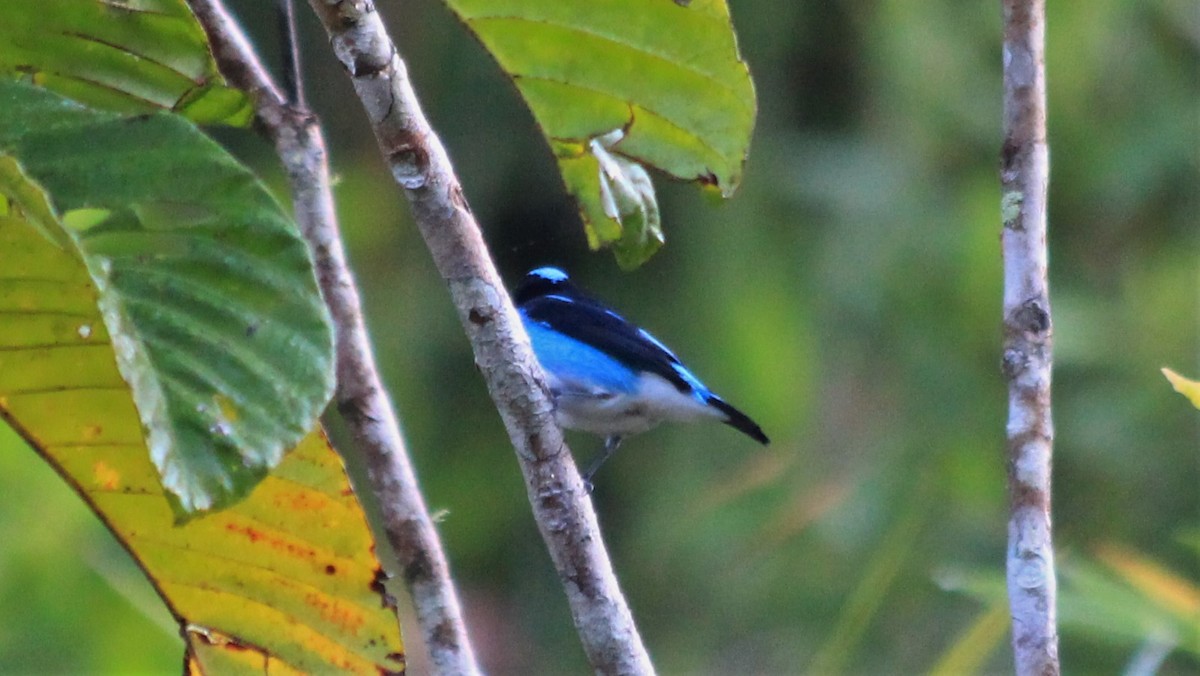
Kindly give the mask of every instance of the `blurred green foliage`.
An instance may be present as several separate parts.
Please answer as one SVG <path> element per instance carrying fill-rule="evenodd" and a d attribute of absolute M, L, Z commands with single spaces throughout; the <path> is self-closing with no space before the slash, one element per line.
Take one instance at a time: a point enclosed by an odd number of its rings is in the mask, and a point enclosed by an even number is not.
<path fill-rule="evenodd" d="M 447 145 L 502 270 L 510 281 L 535 264 L 556 263 L 671 345 L 716 390 L 757 419 L 774 441 L 765 451 L 723 427 L 667 427 L 629 441 L 598 477 L 597 506 L 618 573 L 657 665 L 665 673 L 797 673 L 820 661 L 852 672 L 919 672 L 933 667 L 989 608 L 938 583 L 945 569 L 1002 573 L 1006 533 L 1004 430 L 1007 394 L 999 372 L 1001 260 L 999 248 L 1000 4 L 929 2 L 733 2 L 733 16 L 760 100 L 760 115 L 742 188 L 732 201 L 718 206 L 688 186 L 659 181 L 667 246 L 635 274 L 619 273 L 609 254 L 591 254 L 531 118 L 484 52 L 437 2 L 384 4 L 429 114 Z M 1164 382 L 1159 367 L 1199 373 L 1200 16 L 1189 0 L 1050 3 L 1047 25 L 1051 161 L 1050 240 L 1056 347 L 1054 515 L 1060 558 L 1088 559 L 1104 543 L 1118 543 L 1194 581 L 1200 578 L 1197 556 L 1178 539 L 1200 521 L 1200 440 L 1197 413 Z M 448 512 L 440 526 L 484 663 L 493 674 L 586 671 L 558 582 L 533 524 L 516 464 L 442 285 L 364 126 L 361 113 L 316 27 L 308 22 L 309 93 L 330 132 L 339 203 L 378 355 L 393 392 L 429 503 Z M 109 573 L 121 560 L 69 492 L 36 457 L 0 437 L 0 668 L 6 671 L 177 669 L 171 638 L 141 616 L 138 589 Z M 1063 626 L 1061 653 L 1067 673 L 1113 673 L 1133 659 L 1139 645 Z M 265 143 L 226 131 L 221 137 L 264 172 L 278 174 Z M 974 661 L 990 672 L 1011 670 L 1007 638 Z M 273 52 L 270 16 L 249 13 L 265 52 Z M 1175 653 L 1161 673 L 1194 673 L 1196 659 Z M 598 439 L 571 436 L 581 459 L 599 450 Z"/>

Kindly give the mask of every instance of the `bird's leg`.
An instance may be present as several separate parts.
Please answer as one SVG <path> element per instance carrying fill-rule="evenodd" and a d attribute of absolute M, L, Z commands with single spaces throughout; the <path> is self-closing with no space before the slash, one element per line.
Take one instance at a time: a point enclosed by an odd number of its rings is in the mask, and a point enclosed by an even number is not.
<path fill-rule="evenodd" d="M 594 486 L 591 479 L 604 462 L 615 452 L 622 442 L 622 437 L 613 435 L 606 438 L 604 448 L 600 455 L 591 463 L 584 473 L 582 477 L 586 491 L 590 494 L 594 488 Z"/>

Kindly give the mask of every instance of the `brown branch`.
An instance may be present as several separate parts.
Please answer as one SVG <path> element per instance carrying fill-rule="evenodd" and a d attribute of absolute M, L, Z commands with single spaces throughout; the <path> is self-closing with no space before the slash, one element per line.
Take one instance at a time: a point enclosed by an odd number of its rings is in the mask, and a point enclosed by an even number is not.
<path fill-rule="evenodd" d="M 581 640 L 593 668 L 602 674 L 651 674 L 652 667 L 613 573 L 589 499 L 553 416 L 542 373 L 520 321 L 496 271 L 441 142 L 424 118 L 402 62 L 370 0 L 309 0 L 330 37 L 334 53 L 346 69 L 365 108 L 385 160 L 409 200 L 416 221 L 438 269 L 448 285 L 483 376 L 515 448 L 536 521 L 561 578 Z"/>
<path fill-rule="evenodd" d="M 470 674 L 479 672 L 462 617 L 462 613 L 437 534 L 417 485 L 390 401 L 378 375 L 363 321 L 359 294 L 348 268 L 334 211 L 323 135 L 314 116 L 285 102 L 240 29 L 225 10 L 221 0 L 187 0 L 205 30 L 223 75 L 234 85 L 248 92 L 253 100 L 259 126 L 274 143 L 290 182 L 296 218 L 313 257 L 320 287 L 334 319 L 336 334 L 337 408 L 352 431 L 357 451 L 363 455 L 372 486 L 381 504 L 384 530 L 399 560 L 436 673 Z"/>
<path fill-rule="evenodd" d="M 1004 108 L 1004 142 L 1001 162 L 1004 275 L 1004 372 L 1009 384 L 1009 417 L 1007 426 L 1010 512 L 1007 570 L 1016 672 L 1022 676 L 1059 674 L 1056 614 L 1056 579 L 1050 517 L 1053 430 L 1051 416 L 1052 329 L 1047 274 L 1047 225 L 1048 147 L 1046 137 L 1046 101 L 1044 63 L 1044 0 L 1003 0 L 1004 24 L 1003 60 Z"/>

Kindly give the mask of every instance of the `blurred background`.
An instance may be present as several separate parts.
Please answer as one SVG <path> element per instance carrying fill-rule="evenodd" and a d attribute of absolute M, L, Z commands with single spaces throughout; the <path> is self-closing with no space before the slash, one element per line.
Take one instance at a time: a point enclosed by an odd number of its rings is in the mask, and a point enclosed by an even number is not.
<path fill-rule="evenodd" d="M 755 79 L 761 110 L 741 190 L 719 205 L 691 186 L 656 177 L 668 243 L 650 263 L 634 273 L 621 273 L 608 253 L 590 253 L 548 151 L 512 86 L 442 4 L 422 1 L 380 2 L 433 124 L 443 137 L 503 275 L 512 283 L 534 265 L 557 264 L 674 348 L 710 386 L 759 421 L 774 442 L 765 449 L 723 426 L 672 426 L 629 440 L 598 476 L 595 500 L 614 564 L 656 664 L 663 673 L 828 673 L 1012 672 L 1002 588 L 1006 538 L 1005 387 L 999 371 L 1001 271 L 999 243 L 1000 9 L 998 2 L 811 2 L 730 0 L 741 48 Z M 1189 0 L 1099 0 L 1048 7 L 1051 283 L 1055 330 L 1055 520 L 1062 600 L 1061 654 L 1066 673 L 1113 673 L 1167 651 L 1161 674 L 1200 672 L 1195 613 L 1200 604 L 1200 415 L 1162 378 L 1160 366 L 1200 377 L 1200 8 Z M 329 134 L 339 207 L 379 360 L 395 400 L 428 502 L 441 516 L 440 528 L 484 665 L 493 674 L 587 672 L 559 584 L 529 511 L 517 464 L 440 279 L 366 128 L 363 114 L 316 24 L 303 16 L 308 93 Z M 146 583 L 73 492 L 5 429 L 0 434 L 0 672 L 178 672 L 182 645 Z M 248 132 L 216 131 L 217 135 L 287 197 L 269 146 Z M 277 52 L 267 3 L 233 2 L 270 61 Z M 583 463 L 601 448 L 599 439 L 575 434 L 568 438 Z M 405 624 L 414 673 L 425 673 L 417 631 Z"/>

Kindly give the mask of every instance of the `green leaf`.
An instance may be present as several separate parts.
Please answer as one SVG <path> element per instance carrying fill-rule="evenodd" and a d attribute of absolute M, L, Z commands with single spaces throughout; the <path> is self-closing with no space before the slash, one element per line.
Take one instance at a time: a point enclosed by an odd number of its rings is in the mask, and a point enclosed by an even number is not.
<path fill-rule="evenodd" d="M 928 672 L 930 676 L 964 676 L 981 673 L 988 658 L 1004 640 L 1008 633 L 1011 620 L 1007 604 L 1001 599 L 994 602 L 968 625 L 954 642 L 938 659 Z"/>
<path fill-rule="evenodd" d="M 1182 643 L 1182 647 L 1200 657 L 1200 585 L 1170 570 L 1155 560 L 1135 550 L 1113 543 L 1101 543 L 1095 550 L 1095 558 L 1138 594 L 1144 602 L 1174 619 L 1177 633 L 1164 632 L 1163 636 L 1171 635 Z"/>
<path fill-rule="evenodd" d="M 16 312 L 65 295 L 58 287 L 39 288 L 45 279 L 58 279 L 71 265 L 88 273 L 88 285 L 70 304 L 97 309 L 85 316 L 76 309 L 40 333 L 27 349 L 5 352 L 0 360 L 9 402 L 44 391 L 91 386 L 85 361 L 56 358 L 75 349 L 75 334 L 82 334 L 92 355 L 98 346 L 115 360 L 135 402 L 153 463 L 184 514 L 223 506 L 244 496 L 309 430 L 332 394 L 332 332 L 306 249 L 295 228 L 261 184 L 222 149 L 178 116 L 160 114 L 131 118 L 88 110 L 43 89 L 0 79 L 0 151 L 19 159 L 2 163 L 10 207 L 38 216 L 22 226 L 51 232 L 64 255 L 51 264 L 33 261 L 23 248 L 0 247 L 0 267 L 7 271 L 4 283 L 16 285 Z M 36 182 L 49 199 L 30 200 Z M 30 338 L 18 332 L 17 346 Z M 103 420 L 88 421 L 102 431 Z M 126 387 L 105 381 L 104 388 Z"/>
<path fill-rule="evenodd" d="M 1197 620 L 1200 616 L 1200 585 L 1170 571 L 1145 555 L 1115 544 L 1105 543 L 1097 548 L 1094 557 L 1079 557 L 1064 559 L 1059 563 L 1059 623 L 1063 633 L 1092 636 L 1109 644 L 1131 647 L 1149 640 L 1166 644 L 1195 656 L 1200 656 L 1200 634 L 1197 630 Z M 944 588 L 963 592 L 991 605 L 1004 602 L 1007 593 L 1003 573 L 991 571 L 954 571 L 943 574 L 939 581 Z"/>
<path fill-rule="evenodd" d="M 245 126 L 254 114 L 246 95 L 225 85 L 209 52 L 206 36 L 183 0 L 10 0 L 4 7 L 4 20 L 0 22 L 0 74 L 25 73 L 36 83 L 94 107 L 125 113 L 144 113 L 162 109 L 175 111 L 198 123 L 220 123 Z"/>
<path fill-rule="evenodd" d="M 863 573 L 851 595 L 845 601 L 837 619 L 807 668 L 807 673 L 822 674 L 844 673 L 874 618 L 878 615 L 889 592 L 917 547 L 917 535 L 924 526 L 929 513 L 931 482 L 927 478 L 918 483 L 912 491 L 908 503 L 892 524 L 865 566 Z"/>
<path fill-rule="evenodd" d="M 620 131 L 601 146 L 606 154 L 632 164 L 657 168 L 674 177 L 714 186 L 727 197 L 739 183 L 755 118 L 755 94 L 747 68 L 740 59 L 725 0 L 666 1 L 610 0 L 583 3 L 530 0 L 445 0 L 480 39 L 521 92 L 556 155 L 565 184 L 579 204 L 591 247 L 614 245 L 620 264 L 631 268 L 648 258 L 663 242 L 656 220 L 643 217 L 641 210 L 613 215 L 604 206 L 605 160 L 591 141 Z M 638 200 L 655 202 L 648 180 Z"/>

